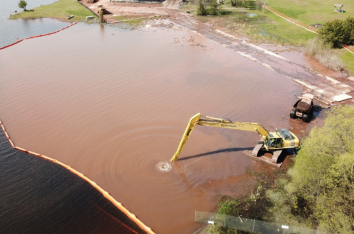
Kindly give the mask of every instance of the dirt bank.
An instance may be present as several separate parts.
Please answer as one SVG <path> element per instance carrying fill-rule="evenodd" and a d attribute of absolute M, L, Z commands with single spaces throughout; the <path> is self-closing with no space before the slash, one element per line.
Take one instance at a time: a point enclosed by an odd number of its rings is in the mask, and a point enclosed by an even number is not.
<path fill-rule="evenodd" d="M 170 16 L 175 14 L 176 9 L 175 5 L 178 3 L 174 1 L 168 3 L 164 5 L 159 2 L 153 3 L 136 3 L 124 2 L 126 3 L 111 2 L 108 0 L 100 0 L 94 3 L 88 3 L 83 0 L 80 2 L 97 14 L 97 10 L 99 5 L 103 5 L 103 6 L 107 12 L 103 17 L 108 20 L 113 20 L 117 17 L 121 16 L 130 17 L 138 17 L 161 16 Z"/>

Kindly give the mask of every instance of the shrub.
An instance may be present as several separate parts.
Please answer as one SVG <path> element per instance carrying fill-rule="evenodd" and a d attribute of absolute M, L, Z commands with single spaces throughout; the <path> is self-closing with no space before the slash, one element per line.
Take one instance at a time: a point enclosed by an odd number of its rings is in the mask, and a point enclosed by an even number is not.
<path fill-rule="evenodd" d="M 217 0 L 211 0 L 210 3 L 210 9 L 209 14 L 212 15 L 218 15 L 219 13 L 219 8 L 218 10 L 219 4 L 215 1 Z"/>
<path fill-rule="evenodd" d="M 254 8 L 256 7 L 257 2 L 253 0 L 230 0 L 231 2 L 231 6 L 237 7 Z"/>
<path fill-rule="evenodd" d="M 330 44 L 325 42 L 324 39 L 322 39 L 317 37 L 312 39 L 311 39 L 307 42 L 306 47 L 306 53 L 311 57 L 312 57 L 326 67 L 333 70 L 338 71 L 342 71 L 345 69 L 344 65 L 342 61 L 333 51 Z"/>
<path fill-rule="evenodd" d="M 231 0 L 231 6 L 237 7 L 241 7 L 242 5 L 242 0 Z"/>
<path fill-rule="evenodd" d="M 348 17 L 344 22 L 344 29 L 346 32 L 346 34 L 345 43 L 349 45 L 354 45 L 354 18 L 352 17 Z"/>
<path fill-rule="evenodd" d="M 197 15 L 206 15 L 206 10 L 204 5 L 200 0 L 198 4 Z"/>

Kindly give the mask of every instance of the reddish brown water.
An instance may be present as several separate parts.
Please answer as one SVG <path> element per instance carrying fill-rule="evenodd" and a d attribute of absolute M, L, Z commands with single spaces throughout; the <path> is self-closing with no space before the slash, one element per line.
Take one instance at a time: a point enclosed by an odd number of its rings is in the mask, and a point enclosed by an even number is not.
<path fill-rule="evenodd" d="M 173 163 L 170 171 L 162 172 L 157 169 L 157 163 L 169 161 L 177 147 L 190 117 L 199 112 L 205 115 L 229 118 L 235 121 L 249 121 L 262 123 L 268 130 L 290 126 L 285 117 L 285 110 L 292 106 L 301 90 L 298 85 L 276 73 L 234 52 L 191 32 L 157 29 L 129 31 L 115 28 L 80 24 L 54 35 L 26 41 L 0 52 L 0 96 L 1 118 L 16 145 L 51 157 L 71 166 L 95 181 L 157 233 L 194 233 L 201 225 L 194 223 L 194 210 L 213 211 L 221 194 L 234 195 L 246 194 L 249 181 L 244 175 L 247 168 L 252 168 L 262 162 L 254 161 L 242 154 L 242 150 L 253 148 L 259 139 L 256 133 L 203 127 L 197 126 L 180 157 L 180 161 Z M 204 46 L 191 46 L 190 38 Z"/>

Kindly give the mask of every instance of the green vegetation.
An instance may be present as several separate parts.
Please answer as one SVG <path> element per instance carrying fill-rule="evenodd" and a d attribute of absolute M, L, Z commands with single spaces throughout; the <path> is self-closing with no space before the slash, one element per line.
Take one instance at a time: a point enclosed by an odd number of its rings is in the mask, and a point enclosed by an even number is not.
<path fill-rule="evenodd" d="M 353 233 L 354 227 L 354 106 L 339 106 L 329 111 L 323 127 L 316 127 L 312 129 L 308 137 L 302 144 L 301 149 L 296 157 L 294 166 L 285 174 L 281 175 L 265 193 L 260 192 L 260 196 L 257 202 L 261 200 L 264 205 L 261 210 L 250 211 L 256 207 L 252 206 L 247 207 L 247 210 L 243 208 L 248 201 L 239 202 L 235 200 L 220 202 L 218 212 L 224 214 L 238 216 L 242 210 L 252 215 L 243 215 L 244 218 L 257 219 L 278 223 L 285 223 L 291 226 L 305 227 L 320 230 L 321 233 L 340 233 L 345 234 Z M 231 230 L 219 227 L 220 233 L 240 233 L 236 230 Z M 214 230 L 215 226 L 208 229 Z"/>
<path fill-rule="evenodd" d="M 343 0 L 339 1 L 335 0 L 329 0 L 325 1 L 321 0 L 287 0 L 286 2 L 283 0 L 267 0 L 267 5 L 283 14 L 299 21 L 307 25 L 310 25 L 318 23 L 323 24 L 328 21 L 331 21 L 335 19 L 344 19 L 354 14 L 354 5 L 352 0 Z M 342 9 L 345 10 L 345 13 L 340 13 L 334 12 L 334 4 L 342 4 L 344 5 Z"/>
<path fill-rule="evenodd" d="M 314 128 L 303 144 L 296 161 L 291 178 L 292 179 L 286 191 L 292 202 L 291 206 L 294 210 L 294 218 L 300 219 L 309 219 L 311 226 L 319 226 L 321 230 L 338 233 L 352 233 L 354 226 L 354 108 L 349 106 L 340 106 L 331 111 L 325 121 L 325 125 L 320 128 Z"/>
<path fill-rule="evenodd" d="M 218 10 L 219 4 L 215 1 L 217 0 L 211 0 L 210 3 L 210 7 L 209 14 L 212 15 L 219 15 L 219 8 Z"/>
<path fill-rule="evenodd" d="M 207 14 L 204 4 L 203 5 L 202 1 L 199 1 L 198 5 L 197 14 L 198 15 L 206 15 Z"/>
<path fill-rule="evenodd" d="M 219 6 L 219 15 L 211 17 L 198 17 L 201 21 L 219 25 L 231 33 L 247 36 L 255 43 L 270 42 L 283 45 L 305 46 L 309 40 L 315 38 L 316 34 L 308 31 L 296 25 L 289 22 L 269 11 L 262 9 L 261 5 L 255 1 L 251 0 L 226 0 L 224 5 Z M 354 12 L 354 6 L 350 0 L 346 0 L 339 2 L 345 6 L 343 8 L 347 13 L 335 13 L 333 5 L 338 2 L 331 0 L 325 4 L 320 0 L 290 0 L 285 2 L 282 0 L 260 0 L 259 2 L 267 3 L 271 7 L 283 14 L 310 26 L 311 24 L 320 23 L 325 25 L 324 29 L 320 30 L 325 36 L 321 39 L 328 43 L 331 39 L 333 45 L 337 45 L 337 41 L 341 41 L 343 36 L 348 41 L 346 38 L 353 38 L 353 18 L 347 19 L 343 25 L 345 33 L 337 33 L 334 27 L 327 27 L 325 22 L 337 19 L 346 19 L 350 12 Z M 344 50 L 324 50 L 320 49 L 315 53 L 309 53 L 326 67 L 337 70 L 343 70 L 343 64 L 350 73 L 354 75 L 354 55 Z M 204 14 L 194 5 L 187 5 L 184 7 L 197 15 L 211 14 L 206 9 Z M 316 48 L 326 48 L 325 43 Z M 352 43 L 344 43 L 350 45 Z M 326 56 L 322 57 L 323 53 Z"/>
<path fill-rule="evenodd" d="M 19 8 L 23 8 L 25 12 L 26 10 L 27 2 L 23 0 L 19 0 L 21 1 L 18 3 Z"/>
<path fill-rule="evenodd" d="M 341 58 L 344 65 L 346 69 L 348 69 L 351 75 L 354 76 L 354 54 L 351 53 L 343 49 L 341 50 L 337 50 L 336 53 Z"/>
<path fill-rule="evenodd" d="M 51 18 L 61 18 L 65 19 L 69 15 L 74 15 L 74 19 L 73 17 L 72 20 L 82 20 L 86 18 L 86 16 L 96 16 L 92 12 L 87 9 L 75 0 L 60 0 L 49 5 L 45 5 L 35 8 L 31 11 L 24 11 L 14 15 L 10 15 L 10 19 L 29 18 L 42 18 L 46 17 Z"/>
<path fill-rule="evenodd" d="M 197 15 L 202 15 L 200 16 L 209 15 L 220 15 L 219 8 L 219 4 L 215 1 L 217 0 L 210 0 L 209 3 L 209 8 L 206 8 L 206 3 L 204 1 L 200 0 L 197 4 L 198 5 L 197 10 Z"/>
<path fill-rule="evenodd" d="M 244 8 L 238 8 L 232 7 L 232 1 L 226 0 L 225 4 L 218 7 L 219 15 L 206 17 L 198 16 L 198 19 L 203 22 L 215 23 L 232 33 L 249 37 L 254 42 L 271 42 L 284 45 L 289 45 L 304 46 L 308 39 L 314 38 L 316 34 L 302 29 L 295 25 L 283 19 L 268 11 L 263 9 L 253 1 L 237 1 L 236 3 Z M 199 7 L 192 5 L 185 5 L 185 9 L 186 9 L 197 15 L 202 15 Z M 204 13 L 210 15 L 208 8 Z"/>
<path fill-rule="evenodd" d="M 336 53 L 335 54 L 331 48 L 332 46 L 324 40 L 318 37 L 309 40 L 306 45 L 306 52 L 309 56 L 314 58 L 326 67 L 336 71 L 342 71 L 346 68 L 339 56 Z"/>
<path fill-rule="evenodd" d="M 330 21 L 325 23 L 322 28 L 318 31 L 319 35 L 319 37 L 325 41 L 325 42 L 330 44 L 332 48 L 342 48 L 344 44 L 349 45 L 354 45 L 354 18 L 350 17 L 349 17 L 344 20 L 336 20 Z"/>
<path fill-rule="evenodd" d="M 299 46 L 304 46 L 308 40 L 313 38 L 317 35 L 309 31 L 303 29 L 298 26 L 283 19 L 269 11 L 265 11 L 260 14 L 265 16 L 269 19 L 269 23 L 265 22 L 264 24 L 260 24 L 260 28 L 266 32 L 267 34 L 280 40 L 284 40 L 285 44 L 289 44 Z"/>
<path fill-rule="evenodd" d="M 246 0 L 230 0 L 231 6 L 236 7 L 252 8 L 254 8 L 256 3 L 255 1 L 250 0 L 244 1 Z"/>
<path fill-rule="evenodd" d="M 297 20 L 309 26 L 318 23 L 326 25 L 325 26 L 326 29 L 319 30 L 325 35 L 329 31 L 329 36 L 324 38 L 325 41 L 330 42 L 332 41 L 332 46 L 341 48 L 342 45 L 337 44 L 343 39 L 340 38 L 344 33 L 338 33 L 338 29 L 336 25 L 338 21 L 334 20 L 344 20 L 350 16 L 352 16 L 354 12 L 354 3 L 350 0 L 342 0 L 339 2 L 335 0 L 329 0 L 325 2 L 318 0 L 288 0 L 285 5 L 283 0 L 267 0 L 267 4 L 274 9 L 285 15 Z M 340 56 L 346 68 L 348 69 L 350 73 L 354 73 L 353 65 L 354 55 L 344 50 L 340 51 L 332 50 L 332 53 Z M 346 12 L 342 13 L 334 12 L 334 4 L 344 4 L 342 9 Z M 353 22 L 348 20 L 349 25 L 345 25 L 345 31 L 349 27 L 353 28 Z M 299 32 L 304 30 L 298 27 Z M 350 34 L 350 32 L 346 31 L 346 35 Z M 334 21 L 331 23 L 324 24 L 330 21 Z M 338 24 L 339 28 L 342 26 Z"/>
<path fill-rule="evenodd" d="M 124 16 L 118 16 L 114 17 L 114 19 L 116 22 L 121 22 L 128 25 L 132 26 L 136 26 L 140 25 L 143 21 L 147 19 L 149 17 L 140 17 Z"/>

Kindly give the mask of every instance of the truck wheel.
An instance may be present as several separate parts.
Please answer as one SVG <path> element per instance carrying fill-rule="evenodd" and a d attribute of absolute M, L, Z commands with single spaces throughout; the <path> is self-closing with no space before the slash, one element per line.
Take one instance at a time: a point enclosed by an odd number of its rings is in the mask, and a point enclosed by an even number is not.
<path fill-rule="evenodd" d="M 294 109 L 292 109 L 290 113 L 290 117 L 294 119 L 296 118 L 296 110 Z"/>
<path fill-rule="evenodd" d="M 307 114 L 304 113 L 302 117 L 302 120 L 305 122 L 309 122 L 310 120 L 310 116 L 311 115 Z"/>

